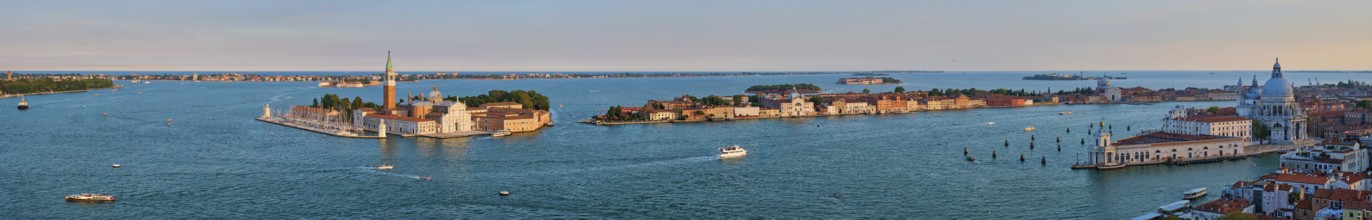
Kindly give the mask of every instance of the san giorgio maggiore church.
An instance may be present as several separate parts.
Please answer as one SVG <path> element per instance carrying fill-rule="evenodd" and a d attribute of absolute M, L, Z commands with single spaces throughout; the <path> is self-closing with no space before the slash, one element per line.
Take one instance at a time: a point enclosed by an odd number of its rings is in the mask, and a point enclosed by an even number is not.
<path fill-rule="evenodd" d="M 1294 86 L 1284 78 L 1279 60 L 1273 66 L 1271 77 L 1259 88 L 1256 77 L 1253 78 L 1251 85 L 1247 87 L 1247 91 L 1238 95 L 1236 111 L 1240 116 L 1261 121 L 1271 132 L 1267 142 L 1281 144 L 1309 138 L 1306 133 L 1308 116 L 1296 101 L 1294 95 Z M 1241 79 L 1238 85 L 1242 89 L 1243 84 Z"/>

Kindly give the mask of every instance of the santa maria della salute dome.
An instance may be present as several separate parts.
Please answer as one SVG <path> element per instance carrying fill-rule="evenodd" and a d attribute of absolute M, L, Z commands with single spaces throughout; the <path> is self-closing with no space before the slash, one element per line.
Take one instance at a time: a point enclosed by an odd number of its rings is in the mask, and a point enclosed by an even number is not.
<path fill-rule="evenodd" d="M 1255 76 L 1246 92 L 1240 92 L 1238 99 L 1237 111 L 1241 116 L 1258 120 L 1272 132 L 1266 141 L 1273 143 L 1290 143 L 1297 140 L 1307 139 L 1307 116 L 1295 99 L 1295 91 L 1293 85 L 1283 77 L 1282 69 L 1278 59 L 1272 70 L 1271 77 L 1261 88 L 1257 88 L 1257 81 Z M 1238 87 L 1243 87 L 1241 79 Z"/>

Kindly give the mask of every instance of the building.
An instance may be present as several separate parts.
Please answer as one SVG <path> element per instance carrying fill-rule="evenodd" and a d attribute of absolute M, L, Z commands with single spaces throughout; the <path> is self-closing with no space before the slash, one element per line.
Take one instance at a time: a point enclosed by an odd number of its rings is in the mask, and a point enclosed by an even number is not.
<path fill-rule="evenodd" d="M 535 131 L 546 125 L 551 125 L 551 117 L 547 111 L 517 108 L 487 108 L 486 112 L 476 117 L 477 129 L 485 131 L 499 131 L 522 132 Z"/>
<path fill-rule="evenodd" d="M 365 114 L 362 122 L 363 128 L 369 128 L 373 130 L 379 130 L 379 125 L 384 123 L 386 128 L 386 132 L 394 134 L 409 135 L 414 135 L 433 134 L 438 132 L 438 122 L 433 120 L 398 115 L 380 114 Z"/>
<path fill-rule="evenodd" d="M 1122 90 L 1117 87 L 1112 85 L 1110 80 L 1108 76 L 1103 75 L 1098 81 L 1096 91 L 1106 100 L 1110 102 L 1118 102 L 1123 99 L 1122 94 Z"/>
<path fill-rule="evenodd" d="M 815 115 L 815 110 L 814 103 L 804 99 L 804 96 L 800 94 L 797 90 L 793 88 L 792 92 L 786 97 L 779 99 L 764 99 L 763 103 L 765 107 L 772 108 L 779 110 L 781 117 L 786 117 L 809 116 Z"/>
<path fill-rule="evenodd" d="M 671 110 L 659 109 L 652 110 L 648 110 L 647 112 L 649 120 L 674 120 L 679 118 L 680 114 L 675 111 Z"/>
<path fill-rule="evenodd" d="M 392 64 L 390 51 L 388 51 L 387 60 L 385 70 L 385 84 L 383 87 L 383 101 L 382 99 L 383 107 L 382 111 L 390 111 L 396 109 L 396 95 L 395 91 L 396 83 L 396 79 L 397 75 L 393 69 Z"/>
<path fill-rule="evenodd" d="M 1098 132 L 1096 143 L 1088 149 L 1089 154 L 1088 163 L 1097 167 L 1114 167 L 1132 165 L 1166 163 L 1170 162 L 1179 163 L 1201 160 L 1218 159 L 1237 156 L 1246 155 L 1243 148 L 1247 143 L 1242 138 L 1210 135 L 1199 135 L 1181 134 L 1158 131 L 1148 132 L 1132 137 L 1121 139 L 1116 142 L 1110 142 L 1111 134 L 1106 131 L 1103 121 Z"/>
<path fill-rule="evenodd" d="M 1350 142 L 1334 140 L 1327 140 L 1318 145 L 1302 148 L 1282 154 L 1280 159 L 1282 167 L 1290 168 L 1300 171 L 1311 172 L 1316 171 L 1328 173 L 1339 171 L 1347 171 L 1360 172 L 1365 171 L 1369 168 L 1368 161 L 1368 150 L 1361 147 L 1359 142 Z"/>
<path fill-rule="evenodd" d="M 1218 114 L 1210 114 L 1196 113 L 1198 109 L 1189 109 L 1178 106 L 1169 112 L 1169 116 L 1163 121 L 1162 131 L 1172 133 L 1196 135 L 1212 135 L 1217 136 L 1240 137 L 1246 142 L 1251 141 L 1251 120 L 1236 115 Z"/>
<path fill-rule="evenodd" d="M 1271 133 L 1268 139 L 1263 140 L 1272 143 L 1286 144 L 1299 140 L 1309 139 L 1306 134 L 1308 116 L 1294 98 L 1294 90 L 1292 84 L 1284 78 L 1280 64 L 1276 62 L 1273 67 L 1271 78 L 1263 85 L 1260 93 L 1255 100 L 1251 93 L 1239 98 L 1239 112 L 1241 116 L 1259 120 Z"/>

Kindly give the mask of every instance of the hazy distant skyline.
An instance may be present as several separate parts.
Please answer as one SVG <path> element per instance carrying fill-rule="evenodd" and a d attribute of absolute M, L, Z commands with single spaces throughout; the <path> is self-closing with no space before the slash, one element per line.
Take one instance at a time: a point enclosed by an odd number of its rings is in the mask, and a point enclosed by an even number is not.
<path fill-rule="evenodd" d="M 1270 68 L 1273 57 L 1281 57 L 1285 68 L 1293 70 L 1372 70 L 1372 1 L 787 1 L 25 1 L 8 3 L 0 16 L 0 70 L 111 70 L 378 71 L 384 67 L 386 50 L 394 51 L 396 69 L 402 71 L 811 71 L 838 70 L 1258 70 Z"/>

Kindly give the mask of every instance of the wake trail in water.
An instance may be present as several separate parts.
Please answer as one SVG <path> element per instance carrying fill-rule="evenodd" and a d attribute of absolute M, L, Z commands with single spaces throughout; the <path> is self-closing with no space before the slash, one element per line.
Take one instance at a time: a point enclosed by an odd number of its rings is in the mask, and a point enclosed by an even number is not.
<path fill-rule="evenodd" d="M 360 168 L 363 172 L 373 174 L 385 176 L 414 179 L 422 179 L 422 176 L 417 175 L 405 174 L 396 173 L 390 172 L 386 172 L 378 170 L 374 167 L 358 167 L 359 170 Z"/>

